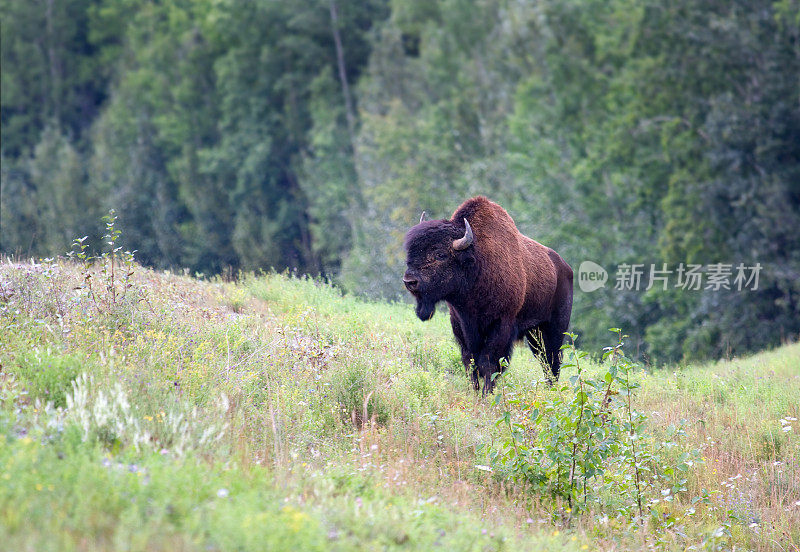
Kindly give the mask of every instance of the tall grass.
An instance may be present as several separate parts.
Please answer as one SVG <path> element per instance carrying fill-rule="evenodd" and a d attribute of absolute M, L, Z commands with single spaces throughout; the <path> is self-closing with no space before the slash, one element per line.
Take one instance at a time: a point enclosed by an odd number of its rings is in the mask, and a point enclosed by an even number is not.
<path fill-rule="evenodd" d="M 798 403 L 800 392 L 800 347 L 795 345 L 741 360 L 649 373 L 637 368 L 633 376 L 640 387 L 632 397 L 636 408 L 647 413 L 653 438 L 665 438 L 668 427 L 685 421 L 687 446 L 701 450 L 706 462 L 692 468 L 685 499 L 674 499 L 683 517 L 666 530 L 613 518 L 598 509 L 567 516 L 526 486 L 480 468 L 488 463 L 480 447 L 505 438 L 495 421 L 508 407 L 479 399 L 471 390 L 444 314 L 422 325 L 408 305 L 360 301 L 321 281 L 274 274 L 244 276 L 237 282 L 201 281 L 130 265 L 132 274 L 124 282 L 99 263 L 54 261 L 36 264 L 5 261 L 0 265 L 0 426 L 0 540 L 15 549 L 242 549 L 442 549 L 465 550 L 534 549 L 711 549 L 735 546 L 758 550 L 790 550 L 800 542 Z M 545 393 L 538 362 L 521 349 L 503 378 L 520 398 Z M 601 374 L 607 366 L 587 357 L 583 367 L 587 378 Z M 709 503 L 689 502 L 705 492 Z"/>

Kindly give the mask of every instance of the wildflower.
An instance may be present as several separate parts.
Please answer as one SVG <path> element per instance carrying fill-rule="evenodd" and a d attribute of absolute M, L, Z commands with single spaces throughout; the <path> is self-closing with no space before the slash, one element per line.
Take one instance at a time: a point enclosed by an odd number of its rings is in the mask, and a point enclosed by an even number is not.
<path fill-rule="evenodd" d="M 560 535 L 560 531 L 559 530 L 555 530 L 553 533 L 553 537 L 558 537 Z"/>
<path fill-rule="evenodd" d="M 229 492 L 228 489 L 224 488 L 219 488 L 216 494 L 218 498 L 225 498 L 229 496 Z"/>
<path fill-rule="evenodd" d="M 35 487 L 37 491 L 41 491 L 43 489 L 43 485 L 41 483 L 37 483 L 35 486 Z"/>

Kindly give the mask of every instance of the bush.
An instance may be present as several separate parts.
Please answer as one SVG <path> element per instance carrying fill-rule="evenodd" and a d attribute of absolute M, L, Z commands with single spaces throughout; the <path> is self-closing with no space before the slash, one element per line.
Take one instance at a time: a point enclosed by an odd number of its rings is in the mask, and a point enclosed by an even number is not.
<path fill-rule="evenodd" d="M 503 384 L 494 402 L 504 404 L 502 416 L 495 422 L 506 429 L 505 438 L 498 443 L 480 446 L 492 466 L 482 468 L 493 470 L 500 477 L 522 485 L 545 501 L 550 500 L 555 510 L 561 508 L 567 513 L 588 509 L 640 519 L 662 502 L 672 502 L 676 495 L 685 492 L 689 468 L 700 459 L 700 450 L 681 451 L 676 439 L 684 434 L 681 428 L 670 427 L 664 440 L 655 441 L 647 432 L 647 416 L 633 408 L 633 391 L 639 386 L 630 379 L 635 367 L 622 353 L 622 335 L 617 344 L 605 349 L 603 368 L 598 377 L 588 377 L 580 363 L 587 354 L 576 351 L 573 344 L 564 345 L 565 368 L 574 368 L 576 373 L 567 383 L 530 401 L 526 401 Z M 660 525 L 670 518 L 661 512 L 657 520 Z"/>

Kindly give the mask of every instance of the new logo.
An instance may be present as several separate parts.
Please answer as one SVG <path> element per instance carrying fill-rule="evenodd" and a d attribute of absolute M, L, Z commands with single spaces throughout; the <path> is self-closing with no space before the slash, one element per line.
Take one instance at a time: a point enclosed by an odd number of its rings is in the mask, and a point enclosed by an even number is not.
<path fill-rule="evenodd" d="M 603 267 L 591 261 L 584 261 L 579 265 L 578 276 L 578 283 L 582 292 L 592 292 L 604 286 L 608 278 L 608 273 Z"/>

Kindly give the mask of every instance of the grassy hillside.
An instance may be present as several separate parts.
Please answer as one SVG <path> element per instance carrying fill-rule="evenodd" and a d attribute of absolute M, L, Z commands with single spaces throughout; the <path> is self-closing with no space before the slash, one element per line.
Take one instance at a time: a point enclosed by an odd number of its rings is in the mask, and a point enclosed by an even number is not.
<path fill-rule="evenodd" d="M 800 344 L 746 358 L 648 373 L 639 367 L 630 375 L 637 386 L 629 404 L 623 388 L 605 395 L 641 415 L 642 440 L 631 440 L 641 465 L 676 466 L 675 487 L 661 492 L 642 475 L 643 515 L 620 499 L 598 489 L 595 502 L 579 504 L 537 491 L 518 463 L 503 463 L 490 454 L 511 442 L 518 454 L 546 432 L 547 416 L 534 427 L 534 404 L 567 414 L 584 379 L 569 381 L 578 369 L 565 367 L 563 387 L 545 388 L 540 366 L 526 350 L 518 350 L 495 400 L 482 400 L 471 391 L 443 314 L 423 325 L 406 304 L 363 303 L 319 282 L 276 275 L 248 276 L 237 283 L 209 282 L 129 266 L 87 265 L 63 262 L 32 264 L 3 261 L 0 268 L 0 542 L 9 550 L 532 550 L 707 549 L 797 550 L 800 545 Z M 586 380 L 607 374 L 609 363 L 583 358 L 578 360 Z M 589 480 L 590 486 L 613 475 L 630 473 L 608 465 L 606 472 Z M 600 424 L 616 424 L 610 407 L 599 415 Z M 659 464 L 642 459 L 650 451 L 659 451 Z"/>

